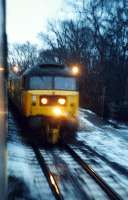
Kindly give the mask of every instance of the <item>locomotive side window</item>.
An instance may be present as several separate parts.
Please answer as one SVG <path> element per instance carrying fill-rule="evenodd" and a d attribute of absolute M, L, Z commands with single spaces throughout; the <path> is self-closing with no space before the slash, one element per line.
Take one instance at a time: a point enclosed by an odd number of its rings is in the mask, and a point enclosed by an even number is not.
<path fill-rule="evenodd" d="M 65 90 L 70 90 L 68 91 L 72 90 L 73 90 L 73 91 L 77 89 L 76 86 L 76 79 L 72 77 L 55 77 L 54 82 L 54 89 Z"/>
<path fill-rule="evenodd" d="M 38 77 L 40 76 L 34 76 L 36 77 L 31 77 L 29 81 L 29 89 L 32 90 L 36 89 L 37 90 L 48 89 L 52 89 L 53 81 L 52 82 L 52 77 L 48 76 Z"/>

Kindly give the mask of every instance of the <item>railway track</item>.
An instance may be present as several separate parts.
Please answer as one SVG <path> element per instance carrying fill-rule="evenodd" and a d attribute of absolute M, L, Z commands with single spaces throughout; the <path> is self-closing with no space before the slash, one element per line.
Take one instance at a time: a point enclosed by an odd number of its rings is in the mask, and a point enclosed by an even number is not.
<path fill-rule="evenodd" d="M 121 200 L 121 196 L 120 198 L 119 196 L 105 181 L 91 168 L 86 162 L 82 160 L 80 156 L 68 145 L 67 144 L 63 144 L 65 148 L 72 156 L 82 167 L 96 182 L 105 192 L 111 200 Z"/>
<path fill-rule="evenodd" d="M 54 179 L 54 175 L 53 175 L 45 161 L 45 160 L 39 150 L 35 145 L 32 145 L 32 147 L 34 151 L 38 161 L 42 170 L 46 177 L 50 187 L 53 193 L 53 194 L 57 200 L 63 200 L 63 197 L 61 193 L 58 185 L 55 178 Z"/>
<path fill-rule="evenodd" d="M 81 152 L 86 155 L 92 154 L 90 155 L 96 158 L 99 158 L 109 166 L 112 168 L 114 168 L 112 169 L 118 172 L 116 173 L 120 173 L 120 171 L 122 175 L 127 176 L 128 176 L 128 169 L 124 168 L 121 164 L 117 163 L 114 163 L 114 161 L 109 160 L 104 156 L 99 153 L 91 147 L 84 141 L 85 142 L 81 141 L 78 141 L 74 143 L 73 146 L 78 148 L 80 152 Z"/>
<path fill-rule="evenodd" d="M 82 167 L 84 171 L 90 175 L 92 179 L 96 182 L 108 197 L 108 199 L 115 200 L 121 200 L 121 197 L 105 182 L 90 166 L 84 161 L 81 158 L 70 146 L 66 144 L 62 144 L 64 151 L 66 151 L 69 155 L 70 156 Z M 43 157 L 42 153 L 39 151 L 41 150 L 37 148 L 39 147 L 33 146 L 33 151 L 34 149 L 35 154 L 40 165 L 42 170 L 46 177 L 50 187 L 54 195 L 57 200 L 59 199 L 60 200 L 65 199 L 62 194 L 56 181 L 56 178 L 54 178 L 54 173 L 51 172 L 49 167 L 47 163 Z"/>

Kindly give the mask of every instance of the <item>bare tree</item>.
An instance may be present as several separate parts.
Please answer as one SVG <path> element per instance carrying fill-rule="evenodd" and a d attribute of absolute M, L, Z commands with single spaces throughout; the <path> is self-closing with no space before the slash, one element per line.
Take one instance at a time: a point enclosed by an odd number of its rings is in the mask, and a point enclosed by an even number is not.
<path fill-rule="evenodd" d="M 26 69 L 37 64 L 38 52 L 37 47 L 29 42 L 27 42 L 23 44 L 18 44 L 18 43 L 11 46 L 10 46 L 9 50 L 9 54 L 8 59 L 9 65 L 14 65 L 16 64 L 20 66 L 21 67 L 21 71 Z"/>
<path fill-rule="evenodd" d="M 85 71 L 83 80 L 85 80 L 83 87 L 81 83 L 82 93 L 84 94 L 86 93 L 90 98 L 89 104 L 92 100 L 92 104 L 99 102 L 99 96 L 106 95 L 105 101 L 110 102 L 123 102 L 126 90 L 125 86 L 128 79 L 128 14 L 128 5 L 127 0 L 96 0 L 92 0 L 88 1 L 88 6 L 85 5 L 83 0 L 83 7 L 81 1 L 77 0 L 74 5 L 73 0 L 68 0 L 73 6 L 73 10 L 77 16 L 72 20 L 68 20 L 60 22 L 55 26 L 54 22 L 49 24 L 49 33 L 45 35 L 41 33 L 41 40 L 45 41 L 48 47 L 47 51 L 41 53 L 39 57 L 48 57 L 54 61 L 62 62 L 67 64 L 74 63 L 79 63 L 83 66 Z"/>

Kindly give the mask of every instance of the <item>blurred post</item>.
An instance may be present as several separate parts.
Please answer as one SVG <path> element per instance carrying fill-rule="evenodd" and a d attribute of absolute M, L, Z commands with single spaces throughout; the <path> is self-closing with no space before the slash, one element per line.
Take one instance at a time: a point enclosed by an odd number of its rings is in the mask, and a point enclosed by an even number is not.
<path fill-rule="evenodd" d="M 7 92 L 6 88 L 7 76 L 7 47 L 6 28 L 6 17 L 5 10 L 6 12 L 5 5 L 5 0 L 0 0 L 0 199 L 3 200 L 7 198 L 6 195 L 7 173 L 6 175 L 6 164 L 7 154 L 6 143 L 7 125 Z"/>

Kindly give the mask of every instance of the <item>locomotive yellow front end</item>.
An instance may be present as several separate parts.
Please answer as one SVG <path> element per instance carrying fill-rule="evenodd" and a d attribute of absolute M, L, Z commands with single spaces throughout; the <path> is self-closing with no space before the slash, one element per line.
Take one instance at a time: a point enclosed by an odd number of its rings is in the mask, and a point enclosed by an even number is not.
<path fill-rule="evenodd" d="M 60 128 L 61 130 L 63 129 L 73 131 L 77 130 L 78 124 L 77 116 L 78 108 L 78 92 L 74 91 L 62 91 L 56 90 L 53 92 L 52 90 L 38 91 L 40 90 L 33 91 L 35 90 L 31 90 L 23 93 L 23 110 L 24 114 L 28 117 L 29 121 L 31 127 L 40 128 L 45 127 L 45 130 L 47 133 L 47 137 L 50 142 L 51 139 L 53 144 L 54 143 L 61 137 Z M 48 134 L 51 134 L 49 138 Z"/>
<path fill-rule="evenodd" d="M 23 115 L 26 117 L 31 128 L 40 129 L 42 130 L 42 137 L 46 139 L 49 143 L 57 143 L 62 136 L 64 130 L 69 131 L 69 134 L 76 131 L 78 126 L 77 113 L 78 115 L 79 97 L 77 79 L 70 71 L 68 67 L 57 65 L 42 65 L 33 68 L 29 70 L 25 73 L 20 81 L 21 85 L 21 91 L 18 86 L 17 92 L 19 92 L 19 95 L 15 95 L 18 97 L 19 101 L 17 101 L 15 97 L 15 103 L 20 109 Z"/>

